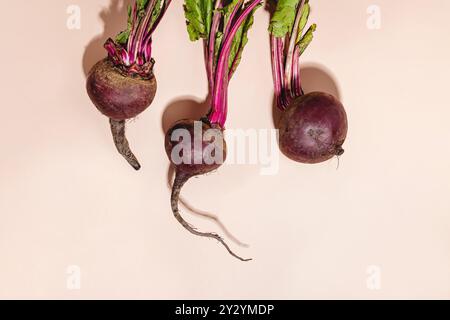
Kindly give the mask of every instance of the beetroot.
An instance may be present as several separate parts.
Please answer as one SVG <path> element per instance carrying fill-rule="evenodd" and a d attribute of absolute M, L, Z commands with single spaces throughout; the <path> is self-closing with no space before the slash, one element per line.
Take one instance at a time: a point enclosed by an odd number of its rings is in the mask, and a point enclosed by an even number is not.
<path fill-rule="evenodd" d="M 169 129 L 165 138 L 165 146 L 166 152 L 172 164 L 176 169 L 176 175 L 172 189 L 171 202 L 171 206 L 175 217 L 183 227 L 193 234 L 199 236 L 213 238 L 220 242 L 228 251 L 231 255 L 246 262 L 249 259 L 243 259 L 235 254 L 221 237 L 214 233 L 207 233 L 198 231 L 184 220 L 179 211 L 178 207 L 181 189 L 188 180 L 195 176 L 206 174 L 218 169 L 226 158 L 226 143 L 223 135 L 223 131 L 220 127 L 214 128 L 204 119 L 196 122 L 201 125 L 201 133 L 203 134 L 209 130 L 213 130 L 216 132 L 215 137 L 207 140 L 203 139 L 199 149 L 195 149 L 195 144 L 188 141 L 176 142 L 172 141 L 173 135 L 176 130 L 185 130 L 191 137 L 195 137 L 195 121 L 191 120 L 182 120 L 178 122 Z M 190 149 L 191 160 L 188 164 L 184 162 L 180 163 L 173 160 L 176 158 L 173 154 L 174 148 L 181 143 L 187 144 L 183 150 Z M 219 152 L 221 161 L 214 161 L 217 155 L 216 152 Z"/>
<path fill-rule="evenodd" d="M 293 100 L 282 115 L 279 125 L 280 134 L 280 148 L 282 152 L 292 160 L 304 163 L 318 163 L 328 160 L 334 156 L 341 156 L 344 152 L 342 145 L 345 140 L 347 133 L 347 122 L 346 113 L 341 103 L 331 95 L 324 93 L 314 92 L 299 97 Z"/>
<path fill-rule="evenodd" d="M 110 124 L 114 142 L 119 153 L 129 162 L 131 166 L 137 170 L 141 167 L 137 159 L 131 150 L 125 134 L 125 120 L 134 118 L 150 106 L 155 96 L 157 87 L 156 81 L 153 75 L 147 80 L 138 76 L 133 77 L 122 74 L 108 57 L 95 65 L 90 72 L 87 79 L 87 91 L 89 96 L 94 104 L 101 113 L 110 118 Z"/>
<path fill-rule="evenodd" d="M 192 41 L 203 39 L 205 62 L 211 100 L 211 111 L 199 121 L 189 120 L 183 120 L 176 123 L 167 131 L 165 141 L 165 148 L 170 161 L 175 167 L 175 180 L 172 188 L 171 205 L 174 216 L 179 221 L 181 225 L 194 235 L 216 239 L 226 248 L 231 255 L 240 260 L 247 261 L 252 259 L 244 259 L 235 254 L 220 236 L 214 233 L 207 233 L 198 231 L 184 220 L 180 214 L 178 206 L 181 189 L 190 178 L 212 172 L 221 166 L 226 157 L 226 144 L 223 133 L 227 116 L 228 104 L 228 84 L 241 60 L 243 49 L 248 41 L 247 34 L 253 23 L 253 15 L 255 11 L 261 4 L 262 0 L 236 1 L 205 0 L 200 11 L 199 1 L 191 0 L 185 0 L 185 11 L 188 33 Z M 178 132 L 190 138 L 179 139 Z"/>
<path fill-rule="evenodd" d="M 134 169 L 139 170 L 141 166 L 131 150 L 125 135 L 125 121 L 134 118 L 150 106 L 156 94 L 157 86 L 153 70 L 155 62 L 151 55 L 152 51 L 152 35 L 167 10 L 171 0 L 136 0 L 134 7 L 129 6 L 128 15 L 128 28 L 117 36 L 115 40 L 109 38 L 104 45 L 109 56 L 97 63 L 89 73 L 86 86 L 89 97 L 99 111 L 110 119 L 110 127 L 117 150 L 130 164 Z"/>
<path fill-rule="evenodd" d="M 138 76 L 129 76 L 122 74 L 108 57 L 95 65 L 90 72 L 87 79 L 87 91 L 92 101 L 99 111 L 109 118 L 120 121 L 134 118 L 150 106 L 155 96 L 157 87 L 156 80 L 153 73 L 148 80 Z"/>
<path fill-rule="evenodd" d="M 325 93 L 315 92 L 305 95 L 302 87 L 299 61 L 300 57 L 312 41 L 316 25 L 314 24 L 305 30 L 310 11 L 309 0 L 279 0 L 272 15 L 269 29 L 271 38 L 272 63 L 275 94 L 277 105 L 283 112 L 279 122 L 280 138 L 280 149 L 286 156 L 295 161 L 303 163 L 318 163 L 328 160 L 334 156 L 341 156 L 344 152 L 342 146 L 346 138 L 348 125 L 346 113 L 342 104 L 334 97 Z"/>

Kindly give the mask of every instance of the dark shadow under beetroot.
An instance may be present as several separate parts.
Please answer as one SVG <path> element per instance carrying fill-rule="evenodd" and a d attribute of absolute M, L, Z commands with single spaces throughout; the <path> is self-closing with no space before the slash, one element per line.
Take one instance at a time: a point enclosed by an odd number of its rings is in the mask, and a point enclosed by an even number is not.
<path fill-rule="evenodd" d="M 180 120 L 185 119 L 194 119 L 199 120 L 203 117 L 209 112 L 210 106 L 209 96 L 203 100 L 197 100 L 193 97 L 182 97 L 171 102 L 167 105 L 163 113 L 161 123 L 161 127 L 164 134 L 171 128 L 173 124 Z"/>

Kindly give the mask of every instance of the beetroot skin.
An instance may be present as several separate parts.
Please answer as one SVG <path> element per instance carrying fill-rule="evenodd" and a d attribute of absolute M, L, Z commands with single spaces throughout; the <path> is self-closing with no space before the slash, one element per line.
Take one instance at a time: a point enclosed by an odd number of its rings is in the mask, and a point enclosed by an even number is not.
<path fill-rule="evenodd" d="M 157 84 L 154 75 L 149 79 L 144 79 L 138 76 L 126 76 L 122 74 L 118 68 L 113 65 L 109 58 L 107 58 L 97 63 L 89 73 L 87 81 L 87 91 L 90 98 L 99 111 L 108 117 L 114 120 L 124 120 L 134 118 L 150 106 L 156 94 Z"/>
<path fill-rule="evenodd" d="M 314 92 L 295 98 L 284 112 L 279 122 L 280 146 L 281 151 L 288 157 L 297 162 L 313 164 L 323 162 L 333 157 L 342 155 L 344 151 L 342 147 L 347 135 L 348 126 L 346 113 L 342 104 L 335 98 L 331 95 L 319 92 Z"/>

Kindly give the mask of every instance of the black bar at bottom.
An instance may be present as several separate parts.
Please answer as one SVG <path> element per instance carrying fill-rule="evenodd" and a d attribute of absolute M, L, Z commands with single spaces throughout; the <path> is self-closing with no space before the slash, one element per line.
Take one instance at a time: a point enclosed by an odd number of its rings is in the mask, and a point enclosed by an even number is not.
<path fill-rule="evenodd" d="M 374 318 L 383 319 L 388 316 L 404 318 L 407 314 L 412 314 L 416 317 L 430 318 L 433 313 L 441 311 L 443 315 L 448 315 L 449 301 L 374 301 L 365 300 L 357 301 L 344 300 L 340 301 L 252 301 L 248 300 L 234 301 L 160 301 L 156 300 L 148 301 L 79 301 L 1 301 L 2 312 L 6 312 L 9 306 L 16 317 L 28 312 L 36 316 L 41 315 L 50 316 L 55 315 L 59 317 L 66 314 L 83 319 L 87 316 L 91 317 L 97 313 L 103 318 L 110 315 L 115 318 L 132 319 L 232 319 L 312 319 L 322 316 L 353 318 L 358 319 Z M 28 308 L 20 305 L 33 304 Z"/>

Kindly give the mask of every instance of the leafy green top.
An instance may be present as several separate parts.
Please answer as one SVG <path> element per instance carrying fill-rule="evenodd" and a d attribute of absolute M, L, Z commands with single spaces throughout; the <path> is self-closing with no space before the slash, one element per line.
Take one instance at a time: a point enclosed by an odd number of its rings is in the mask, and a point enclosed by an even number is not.
<path fill-rule="evenodd" d="M 242 6 L 244 0 L 225 0 L 223 7 L 219 7 L 215 9 L 217 0 L 185 0 L 184 8 L 188 33 L 191 41 L 195 41 L 202 39 L 210 41 L 210 37 L 214 37 L 215 48 L 214 49 L 214 59 L 216 63 L 224 41 L 224 35 L 227 27 L 231 23 L 230 19 L 235 12 Z M 230 52 L 229 63 L 229 71 L 232 75 L 240 63 L 244 48 L 248 42 L 248 33 L 254 22 L 253 11 L 242 23 L 233 39 Z M 211 30 L 213 19 L 216 14 L 220 14 L 221 21 L 217 30 Z"/>
<path fill-rule="evenodd" d="M 201 39 L 208 39 L 211 26 L 214 5 L 213 0 L 186 0 L 184 7 L 185 11 L 185 15 L 187 22 L 187 28 L 191 41 L 195 41 Z"/>
<path fill-rule="evenodd" d="M 300 0 L 276 0 L 276 8 L 271 20 L 269 27 L 269 30 L 272 35 L 276 37 L 283 37 L 291 33 L 294 25 L 296 14 L 296 9 L 299 4 Z"/>
<path fill-rule="evenodd" d="M 313 40 L 313 34 L 317 27 L 315 23 L 311 25 L 305 33 L 305 28 L 308 21 L 311 9 L 309 4 L 309 0 L 305 0 L 300 13 L 300 19 L 297 30 L 293 30 L 295 25 L 296 15 L 298 7 L 301 3 L 301 0 L 274 0 L 276 3 L 276 8 L 271 20 L 269 27 L 269 31 L 274 37 L 283 38 L 287 35 L 296 37 L 296 45 L 300 50 L 300 54 L 302 54 Z"/>

